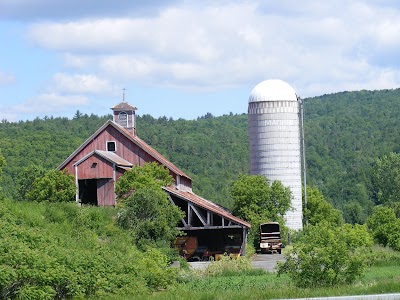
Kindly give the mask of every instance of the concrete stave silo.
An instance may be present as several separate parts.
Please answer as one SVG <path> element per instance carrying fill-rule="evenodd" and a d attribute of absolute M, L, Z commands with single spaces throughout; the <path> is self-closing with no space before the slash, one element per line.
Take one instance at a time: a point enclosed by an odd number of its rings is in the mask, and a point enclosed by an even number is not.
<path fill-rule="evenodd" d="M 267 80 L 258 84 L 252 91 L 249 98 L 248 117 L 248 126 L 250 150 L 250 173 L 263 175 L 272 181 L 277 180 L 281 181 L 284 185 L 290 187 L 293 196 L 292 203 L 293 210 L 288 212 L 285 216 L 286 224 L 290 229 L 297 230 L 302 229 L 302 192 L 301 169 L 300 126 L 299 110 L 300 106 L 299 100 L 294 89 L 288 84 L 281 80 Z"/>

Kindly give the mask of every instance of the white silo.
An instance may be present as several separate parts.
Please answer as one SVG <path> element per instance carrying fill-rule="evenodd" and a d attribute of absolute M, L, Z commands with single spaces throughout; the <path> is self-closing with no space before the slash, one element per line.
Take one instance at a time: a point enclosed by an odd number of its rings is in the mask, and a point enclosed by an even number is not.
<path fill-rule="evenodd" d="M 302 192 L 301 169 L 300 126 L 300 103 L 295 91 L 289 84 L 281 80 L 267 80 L 260 83 L 253 89 L 249 98 L 248 115 L 248 126 L 250 150 L 250 173 L 264 175 L 271 181 L 278 180 L 291 189 L 293 197 L 292 202 L 293 211 L 288 211 L 285 216 L 286 224 L 290 229 L 297 230 L 302 229 Z"/>

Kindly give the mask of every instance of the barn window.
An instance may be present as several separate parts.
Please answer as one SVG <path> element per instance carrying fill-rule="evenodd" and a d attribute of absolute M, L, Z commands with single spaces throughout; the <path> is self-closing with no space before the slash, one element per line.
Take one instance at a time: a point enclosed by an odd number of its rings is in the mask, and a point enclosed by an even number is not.
<path fill-rule="evenodd" d="M 123 127 L 128 127 L 128 122 L 127 113 L 125 112 L 120 112 L 118 116 L 119 125 L 121 125 Z"/>
<path fill-rule="evenodd" d="M 110 151 L 115 152 L 116 150 L 116 142 L 114 141 L 107 141 L 107 151 Z"/>

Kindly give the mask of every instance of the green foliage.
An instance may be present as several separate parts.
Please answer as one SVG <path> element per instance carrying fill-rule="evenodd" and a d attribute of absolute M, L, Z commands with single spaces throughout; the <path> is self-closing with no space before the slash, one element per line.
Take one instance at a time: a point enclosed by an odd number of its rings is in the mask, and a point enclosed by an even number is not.
<path fill-rule="evenodd" d="M 273 221 L 277 220 L 278 216 L 283 216 L 291 206 L 291 193 L 289 188 L 283 186 L 281 182 L 275 180 L 271 186 L 268 179 L 261 175 L 239 175 L 238 179 L 232 183 L 231 192 L 232 197 L 235 201 L 233 210 L 236 215 L 246 220 L 250 221 L 259 219 L 263 221 Z"/>
<path fill-rule="evenodd" d="M 374 208 L 373 213 L 367 220 L 367 224 L 375 240 L 380 244 L 384 246 L 388 245 L 395 250 L 400 251 L 400 219 L 396 217 L 394 209 L 389 207 L 383 206 L 378 206 Z"/>
<path fill-rule="evenodd" d="M 0 183 L 2 179 L 3 166 L 4 166 L 6 161 L 5 160 L 4 156 L 2 156 L 1 149 L 0 150 Z M 0 194 L 1 192 L 1 185 L 0 187 Z"/>
<path fill-rule="evenodd" d="M 271 185 L 268 179 L 261 175 L 239 175 L 238 179 L 232 183 L 230 192 L 232 197 L 234 200 L 234 206 L 233 213 L 237 216 L 251 223 L 252 227 L 249 233 L 249 240 L 254 242 L 255 246 L 258 242 L 259 225 L 264 222 L 271 221 L 276 221 L 280 223 L 281 227 L 281 231 L 285 231 L 283 215 L 290 209 L 292 196 L 289 188 L 283 186 L 283 184 L 279 181 L 274 181 Z"/>
<path fill-rule="evenodd" d="M 175 237 L 181 233 L 175 226 L 184 215 L 181 210 L 170 202 L 168 197 L 161 187 L 173 184 L 173 179 L 166 168 L 154 162 L 149 163 L 145 163 L 142 167 L 136 166 L 124 173 L 119 179 L 116 184 L 116 192 L 119 196 L 121 201 L 118 212 L 117 221 L 120 227 L 130 230 L 137 245 L 144 249 L 148 245 L 154 245 L 159 243 L 169 245 Z"/>
<path fill-rule="evenodd" d="M 340 284 L 349 284 L 353 282 L 363 274 L 366 266 L 366 256 L 365 258 L 366 249 L 372 245 L 372 240 L 365 226 L 357 225 L 352 226 L 348 224 L 344 226 L 334 228 L 329 224 L 320 223 L 316 226 L 310 226 L 305 233 L 294 245 L 292 249 L 287 253 L 286 261 L 278 265 L 278 275 L 287 273 L 289 277 L 296 286 L 301 287 L 334 286 Z"/>
<path fill-rule="evenodd" d="M 164 289 L 176 283 L 178 270 L 168 267 L 170 260 L 160 249 L 147 248 L 145 252 L 138 251 L 125 231 L 120 229 L 114 224 L 115 210 L 97 207 L 78 208 L 75 203 L 44 203 L 18 202 L 3 200 L 0 207 L 0 299 L 54 299 L 98 297 L 114 294 L 122 295 L 133 292 L 137 295 L 146 294 L 153 290 Z"/>
<path fill-rule="evenodd" d="M 375 160 L 372 170 L 372 175 L 374 191 L 376 193 L 376 197 L 379 203 L 389 205 L 391 205 L 397 202 L 400 202 L 400 154 L 392 152 L 382 157 Z"/>
<path fill-rule="evenodd" d="M 16 190 L 16 199 L 21 201 L 29 199 L 27 197 L 27 193 L 31 191 L 33 187 L 33 184 L 35 180 L 44 176 L 45 175 L 45 171 L 42 167 L 35 165 L 29 165 L 21 170 L 17 176 L 15 180 Z"/>
<path fill-rule="evenodd" d="M 170 203 L 167 194 L 162 191 L 159 186 L 158 188 L 151 187 L 144 187 L 138 190 L 123 201 L 123 205 L 119 210 L 117 220 L 119 225 L 123 228 L 131 230 L 136 243 L 141 246 L 154 243 L 161 240 L 171 242 L 181 232 L 175 227 L 184 214 L 178 207 Z"/>
<path fill-rule="evenodd" d="M 54 202 L 67 202 L 75 200 L 76 189 L 75 184 L 74 177 L 64 171 L 54 170 L 48 170 L 42 177 L 38 177 L 33 180 L 33 182 L 30 182 L 31 178 L 27 178 L 25 184 L 27 184 L 31 183 L 29 190 L 22 190 L 25 194 L 26 200 L 41 202 L 43 201 Z M 26 185 L 23 187 L 27 187 Z"/>
<path fill-rule="evenodd" d="M 325 199 L 321 192 L 315 187 L 307 188 L 307 206 L 303 212 L 303 216 L 304 220 L 307 219 L 310 225 L 317 225 L 322 222 L 330 224 L 332 226 L 340 226 L 343 222 L 343 220 L 340 211 L 336 209 L 329 203 Z"/>
<path fill-rule="evenodd" d="M 364 224 L 366 220 L 366 213 L 363 209 L 360 203 L 356 202 L 352 202 L 345 204 L 343 210 L 343 216 L 346 223 L 355 224 Z"/>
<path fill-rule="evenodd" d="M 127 197 L 130 193 L 134 192 L 142 188 L 153 188 L 158 189 L 162 186 L 168 186 L 173 183 L 173 179 L 169 172 L 165 167 L 160 165 L 155 162 L 151 162 L 149 163 L 145 163 L 142 167 L 137 165 L 133 166 L 130 170 L 126 171 L 117 181 L 115 190 L 118 197 L 121 198 Z"/>

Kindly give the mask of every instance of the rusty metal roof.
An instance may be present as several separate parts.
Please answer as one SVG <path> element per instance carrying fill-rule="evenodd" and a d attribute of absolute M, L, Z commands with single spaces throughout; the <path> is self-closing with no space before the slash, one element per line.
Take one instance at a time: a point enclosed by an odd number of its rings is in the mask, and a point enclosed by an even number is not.
<path fill-rule="evenodd" d="M 120 110 L 137 110 L 137 108 L 133 106 L 132 106 L 126 102 L 125 103 L 124 101 L 120 103 L 111 108 L 111 109 L 115 111 L 115 110 L 119 111 Z"/>
<path fill-rule="evenodd" d="M 189 192 L 183 191 L 171 186 L 167 187 L 163 187 L 164 190 L 182 199 L 190 202 L 198 206 L 210 211 L 223 217 L 234 222 L 249 228 L 252 226 L 249 223 L 233 215 L 225 209 L 218 205 L 193 193 L 194 192 Z"/>

